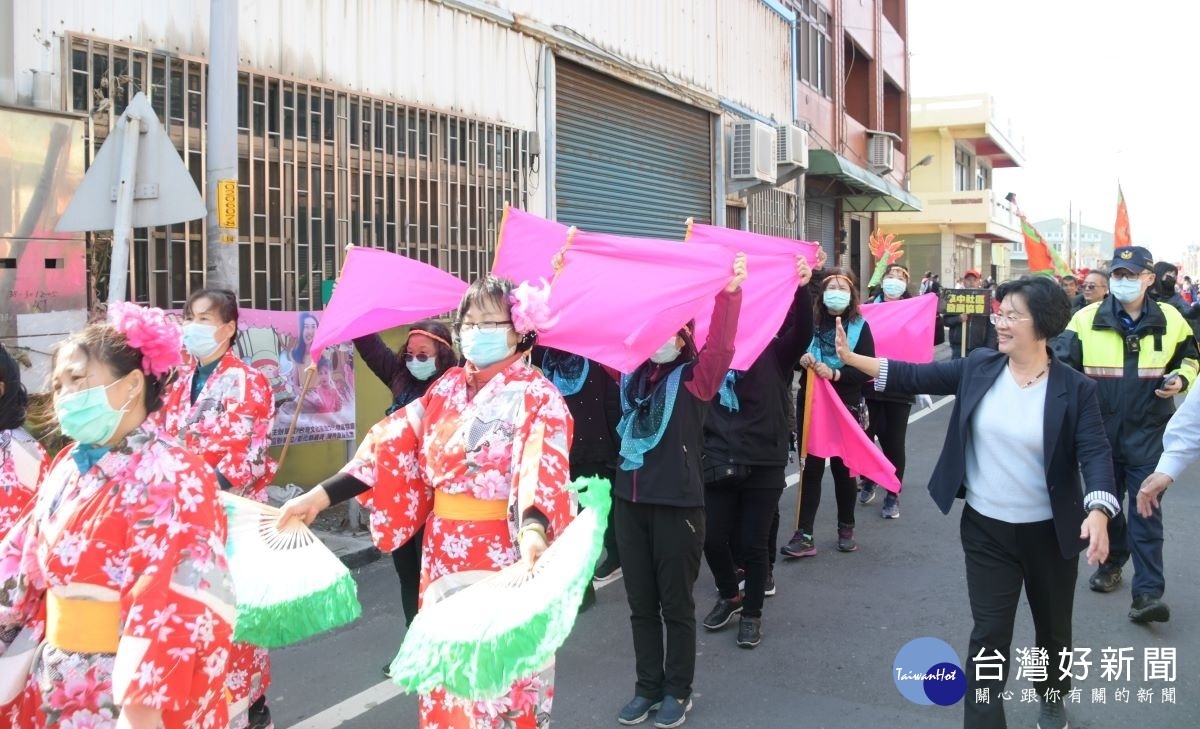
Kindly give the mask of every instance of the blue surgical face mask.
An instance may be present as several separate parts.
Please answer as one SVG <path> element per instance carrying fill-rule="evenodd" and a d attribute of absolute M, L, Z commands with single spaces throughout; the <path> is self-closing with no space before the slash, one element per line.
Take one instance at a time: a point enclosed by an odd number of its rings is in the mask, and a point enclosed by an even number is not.
<path fill-rule="evenodd" d="M 406 362 L 406 366 L 411 375 L 418 380 L 423 381 L 430 379 L 435 372 L 437 366 L 434 358 L 430 357 L 423 362 L 415 359 Z"/>
<path fill-rule="evenodd" d="M 116 383 L 105 386 L 97 386 L 55 398 L 54 406 L 57 420 L 63 434 L 81 444 L 88 445 L 106 444 L 114 435 L 127 409 L 114 409 L 108 401 L 107 389 Z"/>
<path fill-rule="evenodd" d="M 509 345 L 508 340 L 509 329 L 503 327 L 487 330 L 463 328 L 460 337 L 460 348 L 464 358 L 478 368 L 485 368 L 502 360 L 514 353 L 515 347 Z"/>
<path fill-rule="evenodd" d="M 196 322 L 186 322 L 182 328 L 183 345 L 192 356 L 200 360 L 204 360 L 211 356 L 220 347 L 220 343 L 216 341 L 215 337 L 217 326 L 215 325 Z"/>
<path fill-rule="evenodd" d="M 881 284 L 881 288 L 887 298 L 899 298 L 907 289 L 907 285 L 903 280 L 895 278 L 884 278 Z"/>
<path fill-rule="evenodd" d="M 832 313 L 839 313 L 847 309 L 851 300 L 851 292 L 833 289 L 824 291 L 822 296 L 823 302 L 828 310 Z"/>
<path fill-rule="evenodd" d="M 676 337 L 672 337 L 650 356 L 650 360 L 657 364 L 665 364 L 673 361 L 678 358 L 681 350 L 677 346 L 676 341 Z"/>
<path fill-rule="evenodd" d="M 1139 278 L 1135 278 L 1121 279 L 1114 277 L 1110 280 L 1109 287 L 1110 293 L 1120 302 L 1124 304 L 1130 304 L 1136 301 L 1142 292 L 1142 285 Z"/>

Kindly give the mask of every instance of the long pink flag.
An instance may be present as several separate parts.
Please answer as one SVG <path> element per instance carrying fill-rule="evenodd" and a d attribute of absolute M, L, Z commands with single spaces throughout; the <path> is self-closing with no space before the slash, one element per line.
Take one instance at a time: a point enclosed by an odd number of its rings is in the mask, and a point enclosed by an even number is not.
<path fill-rule="evenodd" d="M 828 381 L 819 377 L 813 377 L 813 389 L 807 446 L 808 454 L 824 458 L 840 457 L 853 475 L 863 475 L 892 492 L 899 492 L 900 484 L 893 465 L 867 437 L 865 433 L 837 395 Z"/>
<path fill-rule="evenodd" d="M 433 266 L 384 250 L 355 246 L 348 254 L 338 283 L 320 321 L 311 349 L 314 361 L 326 346 L 441 314 L 457 307 L 468 286 L 465 282 Z"/>
<path fill-rule="evenodd" d="M 895 359 L 916 363 L 927 363 L 933 360 L 934 339 L 938 298 L 936 294 L 929 293 L 921 296 L 876 304 L 862 304 L 861 309 L 864 319 L 868 322 L 875 345 L 875 356 Z"/>
<path fill-rule="evenodd" d="M 687 239 L 687 243 L 703 243 L 721 246 L 733 253 L 742 252 L 747 254 L 747 277 L 743 287 L 743 298 L 735 342 L 736 350 L 730 369 L 747 370 L 776 334 L 793 302 L 796 289 L 799 283 L 795 270 L 795 255 L 803 255 L 811 265 L 815 265 L 817 244 L 702 224 L 692 224 Z M 698 345 L 705 340 L 713 306 L 709 299 L 696 315 L 696 335 Z"/>
<path fill-rule="evenodd" d="M 552 258 L 566 244 L 569 230 L 567 226 L 540 217 L 510 206 L 505 209 L 504 217 L 497 241 L 497 249 L 492 271 L 494 275 L 507 278 L 518 284 L 524 281 L 535 283 L 543 277 L 549 280 L 553 277 Z"/>
<path fill-rule="evenodd" d="M 630 373 L 696 314 L 704 302 L 712 299 L 730 280 L 734 255 L 721 247 L 688 245 L 677 242 L 577 232 L 565 254 L 565 265 L 553 284 L 549 303 L 552 312 L 559 317 L 555 325 L 540 333 L 538 342 L 601 362 L 624 373 Z"/>

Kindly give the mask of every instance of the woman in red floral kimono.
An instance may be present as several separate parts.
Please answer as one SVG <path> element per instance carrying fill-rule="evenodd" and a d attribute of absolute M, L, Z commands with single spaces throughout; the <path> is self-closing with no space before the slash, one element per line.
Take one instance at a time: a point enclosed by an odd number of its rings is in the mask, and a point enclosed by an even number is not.
<path fill-rule="evenodd" d="M 4 347 L 0 344 L 0 540 L 6 535 L 35 493 L 48 468 L 47 454 L 38 442 L 22 428 L 26 415 L 27 395 L 21 382 L 19 369 L 16 362 Z"/>
<path fill-rule="evenodd" d="M 32 728 L 145 729 L 225 726 L 228 720 L 224 677 L 236 611 L 224 554 L 226 523 L 213 473 L 200 458 L 161 437 L 146 415 L 160 407 L 163 377 L 180 359 L 179 329 L 159 310 L 117 303 L 109 307 L 110 324 L 94 324 L 65 341 L 53 358 L 54 410 L 63 434 L 77 441 L 58 455 L 36 498 L 0 545 L 0 651 L 6 658 L 29 657 L 31 667 L 24 694 L 0 716 L 1 725 Z"/>
<path fill-rule="evenodd" d="M 522 306 L 512 305 L 513 284 L 490 276 L 471 285 L 459 308 L 459 339 L 466 366 L 449 369 L 424 395 L 371 428 L 353 460 L 337 475 L 285 505 L 283 519 L 298 515 L 310 522 L 321 509 L 360 494 L 372 508 L 372 536 L 381 551 L 393 551 L 425 526 L 420 599 L 422 610 L 495 571 L 523 559 L 532 564 L 572 519 L 572 501 L 564 487 L 569 479 L 568 449 L 574 424 L 560 394 L 523 356 L 535 340 L 536 324 Z M 472 702 L 453 698 L 440 689 L 420 698 L 420 725 L 429 729 L 543 729 L 548 726 L 553 690 L 551 665 L 540 673 L 514 683 L 511 693 L 499 700 Z"/>
<path fill-rule="evenodd" d="M 239 359 L 231 347 L 238 333 L 238 306 L 235 293 L 222 289 L 202 289 L 191 294 L 184 309 L 183 343 L 195 363 L 182 369 L 164 396 L 164 407 L 157 416 L 163 431 L 203 459 L 213 470 L 222 489 L 265 503 L 266 490 L 278 466 L 268 455 L 274 407 L 270 384 L 265 376 Z M 231 729 L 268 729 L 272 724 L 265 696 L 270 683 L 270 664 L 267 649 L 237 642 L 231 656 L 227 682 L 231 695 Z"/>

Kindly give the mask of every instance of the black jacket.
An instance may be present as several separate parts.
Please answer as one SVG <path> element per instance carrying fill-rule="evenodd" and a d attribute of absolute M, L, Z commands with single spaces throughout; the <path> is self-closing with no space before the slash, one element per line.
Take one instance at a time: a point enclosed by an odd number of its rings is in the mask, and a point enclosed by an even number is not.
<path fill-rule="evenodd" d="M 612 472 L 618 464 L 619 438 L 616 429 L 621 417 L 620 395 L 617 381 L 601 364 L 588 359 L 588 373 L 579 392 L 563 397 L 574 421 L 574 432 L 569 454 L 570 467 L 573 478 L 585 475 L 602 475 L 597 469 Z M 531 358 L 534 365 L 541 368 L 547 351 L 545 347 L 534 346 Z"/>
<path fill-rule="evenodd" d="M 808 287 L 798 287 L 783 333 L 771 341 L 745 372 L 740 374 L 733 388 L 740 404 L 736 412 L 721 405 L 719 395 L 713 399 L 704 426 L 704 465 L 706 469 L 722 465 L 765 466 L 785 466 L 788 461 L 790 427 L 788 414 L 793 368 L 812 338 L 811 298 Z"/>
<path fill-rule="evenodd" d="M 391 391 L 393 398 L 391 405 L 402 407 L 423 395 L 438 376 L 434 376 L 424 381 L 416 379 L 408 372 L 402 355 L 389 348 L 379 334 L 370 334 L 353 340 L 356 349 L 366 365 Z"/>
<path fill-rule="evenodd" d="M 971 315 L 968 322 L 967 353 L 982 347 L 993 349 L 997 348 L 997 337 L 996 332 L 987 315 Z M 943 316 L 943 322 L 948 328 L 948 342 L 953 352 L 961 352 L 963 332 L 963 315 L 951 314 Z"/>
<path fill-rule="evenodd" d="M 1081 470 L 1089 490 L 1087 497 L 1102 492 L 1112 497 L 1101 499 L 1111 507 L 1117 503 L 1111 452 L 1105 433 L 1095 382 L 1051 356 L 1043 423 L 1045 471 L 1055 529 L 1063 558 L 1074 558 L 1087 544 L 1078 537 L 1085 515 L 1085 496 L 1080 479 Z M 965 497 L 966 446 L 971 434 L 972 415 L 985 394 L 999 376 L 1007 376 L 1008 356 L 989 349 L 980 349 L 963 359 L 920 365 L 890 360 L 885 382 L 886 390 L 956 396 L 943 447 L 927 488 L 942 513 L 948 513 L 955 499 Z"/>

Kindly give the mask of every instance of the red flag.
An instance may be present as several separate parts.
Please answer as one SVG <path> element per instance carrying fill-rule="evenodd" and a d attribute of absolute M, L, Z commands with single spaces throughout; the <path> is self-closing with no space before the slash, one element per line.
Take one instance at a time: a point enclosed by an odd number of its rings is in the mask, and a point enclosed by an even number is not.
<path fill-rule="evenodd" d="M 818 377 L 810 377 L 811 406 L 807 431 L 807 453 L 821 458 L 840 457 L 852 475 L 863 475 L 893 493 L 899 493 L 900 485 L 894 466 L 868 438 L 863 430 L 837 395 L 828 380 Z"/>
<path fill-rule="evenodd" d="M 1129 216 L 1127 208 L 1120 185 L 1118 183 L 1118 199 L 1116 219 L 1114 230 L 1114 248 L 1128 247 L 1132 245 Z"/>
<path fill-rule="evenodd" d="M 1050 248 L 1042 236 L 1025 217 L 1020 215 L 1021 223 L 1030 272 L 1042 272 L 1052 273 L 1056 267 Z"/>

